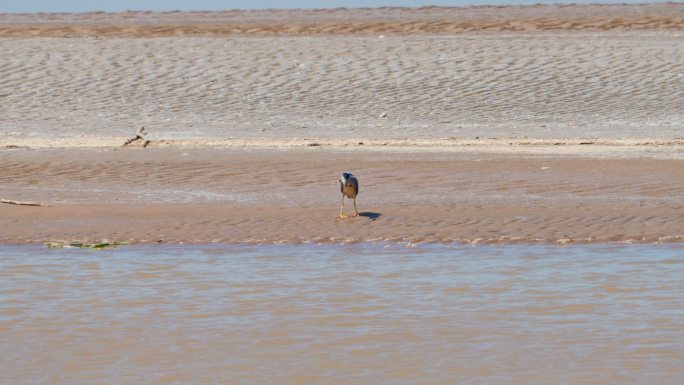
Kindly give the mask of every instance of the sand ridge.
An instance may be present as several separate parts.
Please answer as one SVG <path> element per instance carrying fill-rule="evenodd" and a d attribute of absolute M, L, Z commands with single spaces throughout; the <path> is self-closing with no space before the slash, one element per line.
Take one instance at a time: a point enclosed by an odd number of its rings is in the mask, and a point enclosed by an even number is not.
<path fill-rule="evenodd" d="M 678 159 L 684 158 L 684 139 L 677 138 L 671 139 L 640 138 L 620 139 L 595 138 L 581 139 L 560 138 L 556 139 L 506 138 L 471 139 L 457 138 L 435 139 L 334 139 L 327 138 L 255 139 L 223 138 L 160 140 L 127 144 L 128 138 L 119 137 L 109 138 L 84 136 L 77 138 L 61 138 L 41 139 L 19 138 L 0 139 L 0 149 L 10 150 L 45 149 L 57 149 L 117 151 L 123 147 L 130 149 L 157 148 L 180 149 L 265 150 L 269 149 L 288 150 L 298 150 L 305 149 L 312 151 L 371 153 L 387 152 L 394 153 L 422 153 L 488 154 L 534 156 L 573 156 L 597 158 L 645 158 Z"/>

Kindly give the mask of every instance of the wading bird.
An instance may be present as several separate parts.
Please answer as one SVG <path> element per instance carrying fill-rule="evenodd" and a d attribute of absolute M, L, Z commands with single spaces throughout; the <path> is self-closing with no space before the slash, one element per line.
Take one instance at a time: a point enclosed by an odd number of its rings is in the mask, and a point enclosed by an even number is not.
<path fill-rule="evenodd" d="M 343 218 L 347 217 L 343 213 L 344 200 L 345 196 L 353 200 L 355 212 L 354 217 L 359 215 L 356 205 L 355 199 L 358 194 L 359 190 L 359 186 L 358 181 L 351 173 L 344 172 L 339 180 L 342 196 L 342 200 L 341 204 L 339 217 Z"/>

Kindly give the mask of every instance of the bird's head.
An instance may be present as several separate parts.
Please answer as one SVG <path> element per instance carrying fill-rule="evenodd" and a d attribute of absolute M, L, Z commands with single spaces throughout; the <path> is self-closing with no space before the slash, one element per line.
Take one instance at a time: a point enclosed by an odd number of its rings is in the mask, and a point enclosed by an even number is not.
<path fill-rule="evenodd" d="M 340 178 L 340 183 L 341 183 L 346 186 L 351 186 L 352 184 L 352 179 L 354 179 L 354 175 L 351 174 L 353 173 L 347 172 L 343 172 L 341 177 Z"/>
<path fill-rule="evenodd" d="M 349 179 L 354 176 L 352 174 L 348 172 L 344 172 L 341 177 L 340 180 L 343 184 L 346 184 Z"/>

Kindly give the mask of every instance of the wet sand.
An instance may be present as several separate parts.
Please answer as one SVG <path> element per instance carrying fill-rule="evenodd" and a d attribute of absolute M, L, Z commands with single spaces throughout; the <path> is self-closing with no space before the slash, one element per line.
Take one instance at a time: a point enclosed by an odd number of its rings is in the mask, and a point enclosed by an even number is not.
<path fill-rule="evenodd" d="M 683 191 L 684 161 L 667 152 L 659 157 L 649 157 L 648 147 L 636 156 L 630 153 L 607 156 L 549 155 L 555 146 L 540 154 L 470 153 L 405 149 L 375 150 L 310 148 L 220 148 L 74 149 L 7 150 L 0 152 L 0 179 L 13 182 L 4 186 L 2 198 L 45 203 L 51 207 L 0 205 L 1 243 L 33 243 L 64 240 L 148 242 L 340 242 L 375 241 L 501 243 L 532 242 L 557 243 L 582 242 L 667 242 L 684 240 Z M 362 184 L 357 202 L 362 216 L 357 218 L 337 219 L 341 195 L 337 179 L 341 169 L 353 171 Z M 345 200 L 345 213 L 353 214 L 351 201 Z"/>
<path fill-rule="evenodd" d="M 327 242 L 389 240 L 417 242 L 661 242 L 682 240 L 681 189 L 683 152 L 684 46 L 681 4 L 496 7 L 191 13 L 53 14 L 1 15 L 0 108 L 0 199 L 39 201 L 51 207 L 0 206 L 0 243 L 35 243 L 60 240 L 154 242 Z M 340 196 L 336 180 L 342 171 L 351 171 L 361 179 L 360 218 L 336 220 Z M 149 130 L 149 148 L 118 148 L 142 124 Z"/>

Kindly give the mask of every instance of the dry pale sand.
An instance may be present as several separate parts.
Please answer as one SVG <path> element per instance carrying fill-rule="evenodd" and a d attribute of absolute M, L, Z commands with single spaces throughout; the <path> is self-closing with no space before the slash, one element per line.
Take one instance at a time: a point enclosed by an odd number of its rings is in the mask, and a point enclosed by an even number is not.
<path fill-rule="evenodd" d="M 169 13 L 0 15 L 0 198 L 48 203 L 50 207 L 0 205 L 0 243 L 63 240 L 153 242 L 305 242 L 384 240 L 415 242 L 523 242 L 682 241 L 682 173 L 684 114 L 684 4 L 667 3 L 651 5 L 559 6 Z M 336 178 L 347 169 L 361 178 L 360 218 L 336 220 L 339 196 Z M 146 150 L 117 148 L 139 125 L 146 125 L 153 143 Z"/>
<path fill-rule="evenodd" d="M 560 139 L 565 138 L 674 138 L 683 136 L 684 122 L 680 104 L 684 96 L 684 32 L 636 35 L 630 32 L 570 34 L 387 37 L 383 39 L 363 37 L 229 38 L 166 38 L 108 39 L 2 38 L 0 106 L 0 140 L 86 137 L 90 139 L 128 136 L 138 125 L 145 125 L 156 139 L 221 138 L 279 139 L 302 138 L 479 138 L 503 137 Z"/>
<path fill-rule="evenodd" d="M 647 138 L 668 139 L 683 137 L 684 121 L 681 102 L 684 97 L 684 23 L 653 25 L 646 29 L 612 27 L 603 29 L 565 26 L 586 17 L 638 20 L 640 24 L 659 18 L 684 19 L 684 3 L 635 6 L 561 6 L 406 10 L 402 9 L 268 12 L 85 14 L 3 15 L 0 26 L 20 28 L 18 36 L 1 38 L 0 80 L 0 145 L 25 139 L 80 138 L 91 140 L 129 135 L 138 125 L 145 125 L 156 139 L 204 138 L 265 139 L 319 138 L 341 139 L 546 138 Z M 126 19 L 131 29 L 184 22 L 187 26 L 222 25 L 243 21 L 276 26 L 276 20 L 351 21 L 367 22 L 378 18 L 391 20 L 402 33 L 349 34 L 342 28 L 331 28 L 327 34 L 306 33 L 281 36 L 258 36 L 258 32 L 215 37 L 167 34 L 163 32 L 112 38 L 86 38 L 32 37 L 24 23 L 49 26 L 63 22 L 74 28 L 101 27 Z M 489 19 L 505 22 L 519 18 L 539 18 L 559 24 L 559 29 L 544 31 L 459 32 L 446 29 L 429 34 L 416 33 L 406 23 L 419 21 L 431 23 L 440 18 L 486 24 Z"/>

